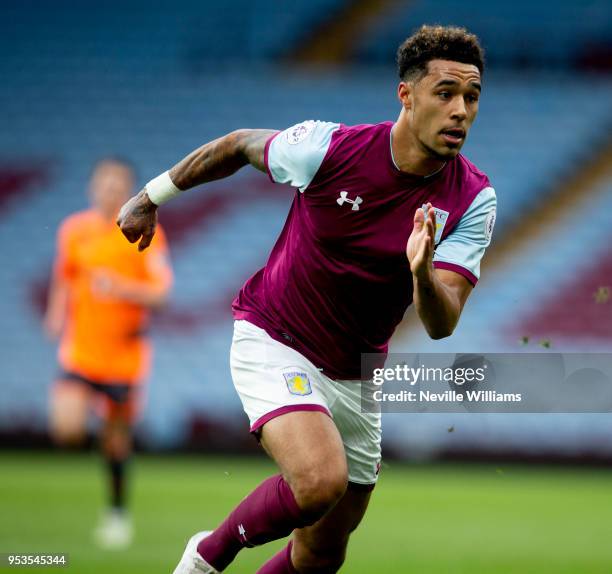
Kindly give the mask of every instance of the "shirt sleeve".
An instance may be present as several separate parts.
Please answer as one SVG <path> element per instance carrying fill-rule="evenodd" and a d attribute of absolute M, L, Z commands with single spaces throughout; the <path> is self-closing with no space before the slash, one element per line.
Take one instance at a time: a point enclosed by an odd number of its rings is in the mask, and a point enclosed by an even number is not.
<path fill-rule="evenodd" d="M 451 270 L 463 275 L 475 286 L 480 276 L 480 262 L 491 240 L 496 216 L 496 197 L 495 190 L 491 187 L 486 187 L 478 194 L 453 230 L 438 246 L 434 254 L 433 263 L 435 268 Z"/>
<path fill-rule="evenodd" d="M 266 168 L 272 181 L 276 183 L 288 183 L 297 188 L 302 192 L 307 188 L 320 168 L 329 147 L 333 132 L 338 129 L 339 124 L 319 121 L 309 120 L 291 127 L 274 135 L 266 144 L 265 157 Z"/>

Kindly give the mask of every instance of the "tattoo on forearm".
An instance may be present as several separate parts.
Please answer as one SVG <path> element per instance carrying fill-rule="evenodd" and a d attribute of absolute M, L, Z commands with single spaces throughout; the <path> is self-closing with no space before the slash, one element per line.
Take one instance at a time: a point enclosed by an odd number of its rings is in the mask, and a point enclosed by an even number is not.
<path fill-rule="evenodd" d="M 261 171 L 265 172 L 266 168 L 264 158 L 264 152 L 266 143 L 270 137 L 276 133 L 274 130 L 266 130 L 260 129 L 258 130 L 245 130 L 246 133 L 243 139 L 243 152 L 247 160 L 252 166 Z"/>
<path fill-rule="evenodd" d="M 235 172 L 248 163 L 265 172 L 264 151 L 266 140 L 275 132 L 271 130 L 238 130 L 208 143 L 194 151 L 171 169 L 170 174 L 172 180 L 180 189 L 185 190 L 207 182 L 227 177 Z"/>

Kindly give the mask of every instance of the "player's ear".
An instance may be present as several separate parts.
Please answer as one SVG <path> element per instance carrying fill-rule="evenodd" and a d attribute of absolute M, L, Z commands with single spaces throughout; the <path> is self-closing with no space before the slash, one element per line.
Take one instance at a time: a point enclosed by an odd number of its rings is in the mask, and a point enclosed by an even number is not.
<path fill-rule="evenodd" d="M 398 88 L 398 97 L 404 109 L 409 110 L 412 105 L 411 97 L 412 95 L 413 86 L 410 82 L 400 81 Z"/>

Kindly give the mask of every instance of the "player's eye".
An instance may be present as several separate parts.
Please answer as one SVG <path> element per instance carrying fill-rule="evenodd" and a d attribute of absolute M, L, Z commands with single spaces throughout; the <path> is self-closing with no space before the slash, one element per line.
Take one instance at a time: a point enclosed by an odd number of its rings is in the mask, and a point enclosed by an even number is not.
<path fill-rule="evenodd" d="M 479 99 L 477 95 L 471 94 L 469 94 L 466 98 L 468 102 L 472 103 L 476 103 L 478 100 Z"/>
<path fill-rule="evenodd" d="M 450 92 L 446 91 L 441 91 L 443 92 L 439 92 L 438 95 L 441 99 L 446 100 L 450 99 L 451 97 L 451 96 Z"/>

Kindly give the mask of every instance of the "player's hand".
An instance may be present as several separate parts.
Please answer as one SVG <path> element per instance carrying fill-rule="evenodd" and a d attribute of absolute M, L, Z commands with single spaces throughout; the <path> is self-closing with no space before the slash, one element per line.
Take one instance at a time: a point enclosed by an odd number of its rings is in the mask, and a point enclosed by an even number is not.
<path fill-rule="evenodd" d="M 406 254 L 410 265 L 411 271 L 416 278 L 422 280 L 430 280 L 433 275 L 433 255 L 435 247 L 434 243 L 436 224 L 436 220 L 435 211 L 430 203 L 427 203 L 427 219 L 425 219 L 425 214 L 422 208 L 417 209 L 415 213 L 413 230 L 408 240 L 406 248 Z"/>
<path fill-rule="evenodd" d="M 134 243 L 140 239 L 137 250 L 142 251 L 149 246 L 154 236 L 157 223 L 157 206 L 149 198 L 144 188 L 135 196 L 128 201 L 120 210 L 117 220 L 117 224 L 130 243 Z"/>

